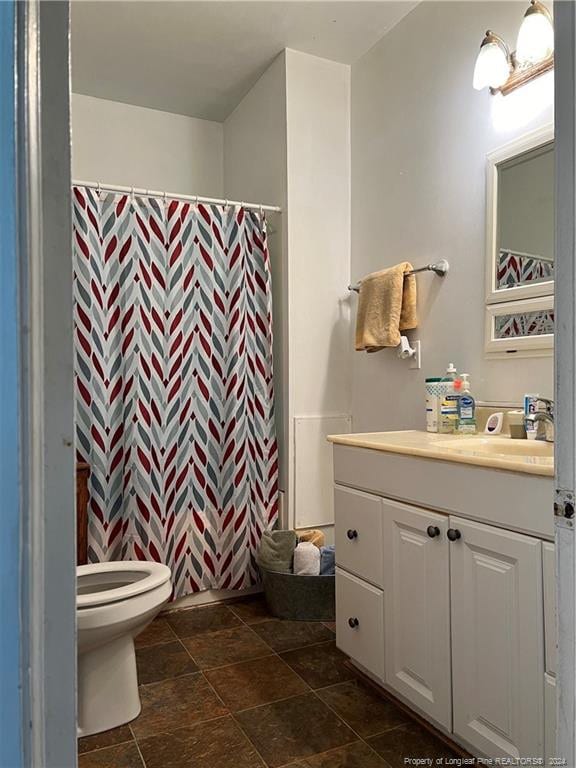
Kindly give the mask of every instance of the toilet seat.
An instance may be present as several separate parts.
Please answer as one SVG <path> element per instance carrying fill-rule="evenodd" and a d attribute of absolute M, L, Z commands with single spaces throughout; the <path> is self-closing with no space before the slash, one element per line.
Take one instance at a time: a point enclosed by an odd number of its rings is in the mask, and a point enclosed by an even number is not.
<path fill-rule="evenodd" d="M 119 602 L 151 591 L 161 586 L 170 580 L 171 574 L 170 568 L 160 563 L 144 561 L 124 561 L 120 562 L 106 562 L 77 566 L 77 610 L 97 607 Z"/>

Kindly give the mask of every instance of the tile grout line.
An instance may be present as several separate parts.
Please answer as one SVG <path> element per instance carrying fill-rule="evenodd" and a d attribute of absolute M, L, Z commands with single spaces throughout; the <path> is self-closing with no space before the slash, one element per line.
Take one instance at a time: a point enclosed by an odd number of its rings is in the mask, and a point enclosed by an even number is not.
<path fill-rule="evenodd" d="M 198 668 L 203 672 L 210 672 L 224 669 L 229 667 L 261 660 L 269 658 L 272 656 L 277 655 L 273 652 L 269 651 L 264 654 L 249 658 L 239 661 L 232 662 L 212 667 Z M 190 654 L 192 659 L 197 663 L 192 655 Z"/>
<path fill-rule="evenodd" d="M 229 706 L 226 704 L 216 689 L 211 683 L 210 681 L 204 673 L 204 671 L 200 671 L 205 681 L 216 697 L 220 702 L 230 716 L 232 713 Z"/>
<path fill-rule="evenodd" d="M 364 737 L 355 730 L 352 725 L 345 721 L 343 717 L 327 702 L 326 702 L 318 695 L 316 691 L 313 691 L 317 698 L 328 707 L 338 719 L 342 722 L 356 735 L 358 740 L 365 744 L 372 752 L 383 760 L 385 759 L 368 743 L 367 738 L 372 738 L 394 730 L 403 726 L 405 723 L 385 730 L 367 737 Z M 318 689 L 322 691 L 326 689 Z M 329 685 L 325 688 L 331 687 Z"/>
<path fill-rule="evenodd" d="M 277 767 L 278 768 L 285 768 L 294 764 L 294 762 L 297 766 L 301 765 L 302 760 L 307 760 L 310 758 L 315 758 L 321 756 L 327 755 L 331 753 L 356 744 L 363 743 L 361 739 L 356 739 L 353 741 L 347 742 L 339 746 L 330 748 L 330 749 L 300 758 L 296 758 Z M 390 768 L 388 763 L 384 760 L 384 768 Z"/>
<path fill-rule="evenodd" d="M 131 726 L 129 726 L 134 739 L 134 743 L 136 744 L 136 747 L 142 763 L 143 768 L 147 768 L 146 763 L 139 744 L 132 730 Z"/>
<path fill-rule="evenodd" d="M 220 715 L 203 720 L 199 720 L 189 724 L 177 727 L 171 730 L 162 730 L 139 737 L 134 736 L 134 740 L 140 748 L 140 743 L 148 739 L 153 739 L 160 736 L 168 736 L 172 737 L 176 731 L 183 729 L 187 729 L 205 725 L 216 721 L 225 719 L 231 716 L 230 711 L 226 714 Z"/>
<path fill-rule="evenodd" d="M 296 694 L 295 694 L 271 701 L 256 705 L 251 707 L 247 707 L 239 710 L 235 710 L 232 714 L 242 714 L 246 712 L 251 712 L 260 708 L 277 704 L 282 703 L 301 696 L 307 695 L 314 691 L 309 690 Z"/>
<path fill-rule="evenodd" d="M 230 712 L 233 721 L 239 729 L 242 734 L 252 748 L 260 759 L 262 763 L 265 768 L 270 768 L 269 763 L 266 761 L 249 735 L 244 729 L 242 725 L 235 716 L 235 712 Z"/>
<path fill-rule="evenodd" d="M 319 642 L 310 643 L 300 646 L 300 645 L 293 647 L 288 648 L 281 650 L 277 650 L 272 647 L 264 638 L 259 638 L 264 642 L 271 647 L 273 651 L 277 654 L 288 653 L 294 651 L 301 650 L 305 648 L 309 648 L 314 647 L 325 644 L 330 642 L 334 642 L 333 639 L 318 641 Z M 259 637 L 258 633 L 254 633 Z"/>
<path fill-rule="evenodd" d="M 147 688 L 171 681 L 180 680 L 185 677 L 189 677 L 201 674 L 201 670 L 199 669 L 193 672 L 189 672 L 171 677 L 163 678 L 159 680 L 153 682 L 147 683 L 141 683 L 138 687 L 139 689 L 143 688 Z"/>
<path fill-rule="evenodd" d="M 304 683 L 308 689 L 307 691 L 271 701 L 251 707 L 246 707 L 245 709 L 237 710 L 237 713 L 251 711 L 262 707 L 281 702 L 287 701 L 293 698 L 297 698 L 299 696 L 306 695 L 311 692 L 313 692 L 313 690 L 306 680 L 305 680 L 287 665 L 276 651 L 272 655 L 276 656 L 286 667 L 296 674 Z"/>
<path fill-rule="evenodd" d="M 327 639 L 329 640 L 324 640 L 313 643 L 307 644 L 308 645 L 299 646 L 280 651 L 276 651 L 276 653 L 281 654 L 288 653 L 309 648 L 317 647 L 321 645 L 326 645 L 329 643 L 335 643 L 334 639 Z"/>
<path fill-rule="evenodd" d="M 210 671 L 214 669 L 219 669 L 241 663 L 244 661 L 251 661 L 265 658 L 275 653 L 273 650 L 269 650 L 264 654 L 255 657 L 251 659 L 246 659 L 242 661 L 234 662 L 223 664 L 213 667 L 208 667 L 202 668 L 189 649 L 185 645 L 184 641 L 188 639 L 193 639 L 194 635 L 184 638 L 177 637 L 179 641 L 187 653 L 198 668 L 199 671 Z M 236 629 L 239 627 L 230 627 L 230 628 L 204 633 L 215 636 L 223 632 L 226 632 L 232 629 Z M 249 625 L 245 625 L 245 627 L 251 630 L 253 635 L 270 649 L 270 646 L 252 630 Z"/>
<path fill-rule="evenodd" d="M 122 746 L 126 744 L 130 744 L 136 741 L 133 735 L 131 739 L 107 745 L 82 752 L 78 752 L 78 759 L 84 755 L 88 755 L 108 749 L 117 747 Z M 83 738 L 89 738 L 88 736 Z"/>
<path fill-rule="evenodd" d="M 252 740 L 244 730 L 236 718 L 235 715 L 225 703 L 222 699 L 217 690 L 212 685 L 207 677 L 204 673 L 204 669 L 200 671 L 208 685 L 222 705 L 227 711 L 229 716 L 236 725 L 248 743 L 261 761 L 264 768 L 270 768 L 266 760 L 265 760 Z M 195 663 L 196 663 L 191 653 L 189 654 Z"/>

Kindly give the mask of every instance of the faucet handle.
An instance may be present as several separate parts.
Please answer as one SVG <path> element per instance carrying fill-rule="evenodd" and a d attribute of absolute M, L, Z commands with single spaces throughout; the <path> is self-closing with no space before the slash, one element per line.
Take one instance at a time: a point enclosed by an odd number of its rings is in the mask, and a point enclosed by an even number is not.
<path fill-rule="evenodd" d="M 549 413 L 553 413 L 554 409 L 554 401 L 551 399 L 543 397 L 538 397 L 536 403 L 536 407 L 538 411 L 540 403 L 541 403 L 545 406 L 545 410 Z"/>

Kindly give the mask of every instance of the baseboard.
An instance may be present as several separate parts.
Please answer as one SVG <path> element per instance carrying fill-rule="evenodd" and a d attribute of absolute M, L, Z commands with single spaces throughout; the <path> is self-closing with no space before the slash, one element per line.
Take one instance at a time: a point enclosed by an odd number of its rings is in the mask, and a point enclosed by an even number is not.
<path fill-rule="evenodd" d="M 162 612 L 163 613 L 179 610 L 186 608 L 223 602 L 244 597 L 262 592 L 262 585 L 256 585 L 244 590 L 222 590 L 212 589 L 184 596 L 168 604 Z"/>

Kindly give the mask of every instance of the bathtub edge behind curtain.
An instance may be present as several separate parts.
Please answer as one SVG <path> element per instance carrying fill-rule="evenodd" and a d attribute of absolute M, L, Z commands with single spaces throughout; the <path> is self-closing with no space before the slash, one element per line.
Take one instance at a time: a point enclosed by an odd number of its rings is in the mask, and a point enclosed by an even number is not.
<path fill-rule="evenodd" d="M 255 557 L 262 532 L 273 527 L 278 517 L 278 454 L 274 422 L 271 287 L 270 263 L 262 215 L 246 209 L 99 192 L 88 187 L 73 186 L 73 224 L 76 441 L 78 459 L 90 464 L 89 562 L 134 559 L 161 561 L 171 567 L 175 597 L 207 589 L 243 589 L 258 581 Z"/>

